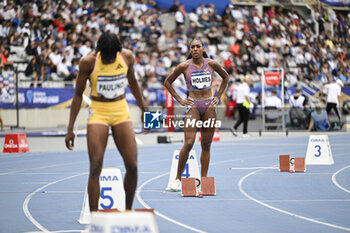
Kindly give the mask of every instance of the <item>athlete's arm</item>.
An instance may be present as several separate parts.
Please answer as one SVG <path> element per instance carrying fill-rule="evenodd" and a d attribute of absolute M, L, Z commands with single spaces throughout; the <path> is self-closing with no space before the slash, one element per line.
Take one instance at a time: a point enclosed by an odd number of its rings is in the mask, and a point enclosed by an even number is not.
<path fill-rule="evenodd" d="M 188 105 L 192 105 L 193 103 L 189 100 L 188 99 L 184 100 L 178 95 L 172 86 L 172 84 L 181 74 L 185 72 L 186 68 L 188 67 L 188 63 L 186 62 L 184 62 L 176 66 L 165 80 L 164 83 L 164 85 L 170 93 L 180 104 L 184 106 Z"/>
<path fill-rule="evenodd" d="M 222 79 L 222 81 L 220 85 L 219 89 L 217 93 L 216 98 L 213 99 L 212 104 L 217 104 L 219 101 L 223 93 L 226 89 L 228 84 L 229 78 L 229 76 L 225 69 L 217 62 L 213 60 L 209 59 L 211 60 L 207 59 L 209 60 L 208 63 L 213 69 L 215 71 L 219 74 Z"/>
<path fill-rule="evenodd" d="M 93 54 L 89 54 L 80 61 L 79 67 L 79 71 L 76 82 L 76 87 L 71 106 L 69 122 L 68 124 L 67 131 L 65 139 L 66 147 L 70 150 L 72 150 L 74 146 L 74 141 L 75 135 L 73 131 L 74 124 L 77 116 L 79 112 L 82 100 L 82 96 L 86 86 L 86 82 L 90 75 L 95 63 L 95 57 Z"/>
<path fill-rule="evenodd" d="M 127 75 L 128 81 L 130 88 L 130 89 L 136 100 L 138 105 L 142 111 L 142 112 L 147 111 L 147 107 L 143 99 L 139 85 L 135 77 L 134 68 L 134 57 L 131 51 L 126 49 L 123 49 L 122 51 L 122 55 L 124 59 L 128 66 L 128 70 Z"/>

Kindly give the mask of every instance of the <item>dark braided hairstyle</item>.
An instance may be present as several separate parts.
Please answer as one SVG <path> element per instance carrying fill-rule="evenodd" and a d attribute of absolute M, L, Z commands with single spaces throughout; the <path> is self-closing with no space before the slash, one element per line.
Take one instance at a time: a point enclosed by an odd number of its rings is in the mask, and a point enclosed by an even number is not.
<path fill-rule="evenodd" d="M 202 44 L 202 48 L 204 44 L 203 43 L 200 39 L 196 38 L 194 38 L 190 41 L 189 46 L 190 47 L 192 42 L 196 40 L 197 40 Z M 209 58 L 208 54 L 207 54 L 204 50 L 202 54 L 203 58 Z M 192 54 L 190 52 L 188 56 L 187 55 L 187 60 L 191 59 L 192 58 Z"/>
<path fill-rule="evenodd" d="M 121 43 L 116 35 L 112 33 L 106 32 L 102 34 L 98 40 L 96 48 L 96 52 L 100 52 L 101 54 L 102 61 L 111 61 L 115 60 L 117 52 L 119 52 L 122 50 L 122 46 Z"/>

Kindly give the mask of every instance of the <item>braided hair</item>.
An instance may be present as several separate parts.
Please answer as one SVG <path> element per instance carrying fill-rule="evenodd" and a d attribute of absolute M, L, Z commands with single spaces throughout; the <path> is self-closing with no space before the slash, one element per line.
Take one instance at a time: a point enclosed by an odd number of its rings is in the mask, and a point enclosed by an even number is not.
<path fill-rule="evenodd" d="M 100 52 L 101 53 L 101 57 L 103 61 L 112 61 L 116 59 L 116 54 L 122 50 L 122 46 L 121 43 L 116 35 L 112 33 L 106 32 L 102 34 L 98 40 L 96 48 L 96 52 Z"/>

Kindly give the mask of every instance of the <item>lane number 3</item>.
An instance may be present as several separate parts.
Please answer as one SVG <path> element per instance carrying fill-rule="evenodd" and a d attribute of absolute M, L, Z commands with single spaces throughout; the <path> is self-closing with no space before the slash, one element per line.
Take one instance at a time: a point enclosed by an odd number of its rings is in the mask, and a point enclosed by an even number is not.
<path fill-rule="evenodd" d="M 321 146 L 317 145 L 314 147 L 316 149 L 317 153 L 313 155 L 316 157 L 320 157 L 321 155 Z"/>

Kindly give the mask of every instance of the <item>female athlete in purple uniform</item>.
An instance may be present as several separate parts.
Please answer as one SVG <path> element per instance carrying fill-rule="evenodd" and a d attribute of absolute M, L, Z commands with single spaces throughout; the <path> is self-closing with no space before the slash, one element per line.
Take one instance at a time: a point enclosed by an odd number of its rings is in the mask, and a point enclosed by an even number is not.
<path fill-rule="evenodd" d="M 181 188 L 181 176 L 187 161 L 189 153 L 192 148 L 195 141 L 198 124 L 186 124 L 195 121 L 216 121 L 216 113 L 215 108 L 227 86 L 229 77 L 225 69 L 212 59 L 206 58 L 207 56 L 203 49 L 203 43 L 197 39 L 193 39 L 190 44 L 190 54 L 189 59 L 175 67 L 175 68 L 167 78 L 164 83 L 165 86 L 175 99 L 183 106 L 188 106 L 188 110 L 186 113 L 184 131 L 185 141 L 180 153 L 176 179 L 170 184 L 170 189 L 174 191 L 179 191 Z M 201 176 L 206 178 L 208 170 L 210 158 L 210 150 L 212 139 L 216 128 L 211 124 L 207 127 L 201 127 Z M 172 86 L 172 84 L 181 74 L 185 75 L 187 88 L 189 93 L 186 100 L 182 99 L 176 92 Z M 218 73 L 223 80 L 217 93 L 216 96 L 213 96 L 212 85 L 214 71 Z"/>

